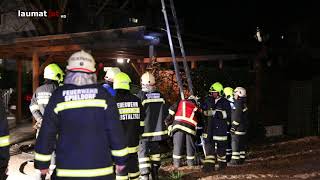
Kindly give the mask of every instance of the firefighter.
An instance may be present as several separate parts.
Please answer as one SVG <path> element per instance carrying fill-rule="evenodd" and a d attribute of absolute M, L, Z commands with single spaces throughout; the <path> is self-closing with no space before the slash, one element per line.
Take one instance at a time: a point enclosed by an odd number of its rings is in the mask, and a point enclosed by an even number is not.
<path fill-rule="evenodd" d="M 128 152 L 126 140 L 119 119 L 119 114 L 116 103 L 109 93 L 106 92 L 101 86 L 97 84 L 97 78 L 95 72 L 95 61 L 92 56 L 84 51 L 80 51 L 75 53 L 68 59 L 67 72 L 63 86 L 58 87 L 52 95 L 44 113 L 44 117 L 40 132 L 35 145 L 35 168 L 40 170 L 42 175 L 47 174 L 52 152 L 56 143 L 56 161 L 57 166 L 51 178 L 54 180 L 71 179 L 88 180 L 99 179 L 107 180 L 115 179 L 113 163 L 117 172 L 122 171 L 125 167 Z"/>
<path fill-rule="evenodd" d="M 1 96 L 0 97 L 0 180 L 5 180 L 7 177 L 6 172 L 7 174 L 7 170 L 9 159 L 9 144 L 10 146 L 9 137 L 8 124 L 5 110 L 4 103 Z"/>
<path fill-rule="evenodd" d="M 105 80 L 105 84 L 103 84 L 103 87 L 113 96 L 117 95 L 116 94 L 115 90 L 113 88 L 113 84 L 115 75 L 119 73 L 120 72 L 122 71 L 117 67 L 105 67 L 105 69 L 106 73 L 104 78 Z"/>
<path fill-rule="evenodd" d="M 232 153 L 231 138 L 230 129 L 231 129 L 231 118 L 227 119 L 230 120 L 230 121 L 226 122 L 228 123 L 228 132 L 227 130 L 228 136 L 228 145 L 226 151 L 226 159 L 228 163 L 231 159 Z M 224 96 L 229 102 L 232 110 L 233 104 L 233 88 L 229 87 L 225 87 L 227 88 L 224 88 L 223 93 L 224 91 Z"/>
<path fill-rule="evenodd" d="M 231 115 L 231 111 L 230 104 L 223 96 L 222 98 L 223 91 L 223 87 L 221 83 L 217 82 L 211 85 L 209 92 L 211 93 L 212 100 L 207 100 L 207 106 L 203 114 L 208 117 L 206 123 L 206 130 L 202 137 L 205 139 L 205 150 L 204 171 L 209 171 L 214 170 L 214 166 L 217 162 L 218 166 L 218 170 L 225 168 L 227 164 L 226 161 L 227 137 L 228 126 L 227 122 Z"/>
<path fill-rule="evenodd" d="M 142 75 L 141 80 L 142 89 L 137 95 L 141 100 L 143 106 L 145 110 L 144 129 L 140 142 L 140 146 L 138 155 L 139 159 L 139 166 L 141 174 L 141 179 L 149 179 L 150 171 L 153 180 L 158 180 L 158 171 L 161 164 L 160 153 L 160 141 L 166 140 L 168 131 L 167 131 L 165 126 L 164 121 L 168 113 L 168 108 L 165 104 L 165 100 L 160 92 L 156 88 L 155 77 L 149 72 L 147 72 Z"/>
<path fill-rule="evenodd" d="M 139 139 L 143 131 L 144 117 L 144 111 L 140 99 L 136 96 L 130 93 L 130 86 L 131 80 L 129 76 L 123 72 L 119 72 L 114 78 L 113 87 L 116 91 L 116 95 L 115 98 L 119 112 L 120 116 L 120 120 L 124 129 L 125 136 L 127 140 L 128 144 L 128 148 L 129 158 L 125 170 L 118 173 L 116 179 L 139 179 L 140 173 L 139 169 L 138 156 Z"/>
<path fill-rule="evenodd" d="M 232 145 L 232 157 L 230 163 L 232 165 L 238 165 L 244 163 L 245 158 L 246 156 L 246 145 L 247 143 L 246 139 L 246 135 L 248 127 L 247 110 L 248 110 L 246 102 L 246 90 L 242 87 L 236 87 L 234 91 L 234 106 L 232 110 L 232 123 L 231 127 Z"/>
<path fill-rule="evenodd" d="M 186 100 L 181 100 L 169 108 L 169 114 L 165 121 L 166 125 L 170 127 L 168 128 L 170 136 L 173 136 L 173 163 L 175 168 L 179 168 L 181 164 L 182 155 L 183 155 L 184 146 L 186 147 L 187 161 L 188 166 L 195 166 L 195 156 L 196 146 L 195 148 L 196 129 L 201 113 L 198 109 L 197 104 L 198 98 L 192 95 Z"/>
<path fill-rule="evenodd" d="M 42 121 L 45 108 L 46 107 L 51 96 L 53 91 L 63 82 L 63 79 L 64 73 L 57 64 L 50 64 L 44 68 L 44 78 L 45 80 L 43 85 L 37 88 L 33 95 L 29 108 L 33 116 L 36 121 L 34 128 L 35 129 L 37 130 L 36 136 L 38 136 Z"/>

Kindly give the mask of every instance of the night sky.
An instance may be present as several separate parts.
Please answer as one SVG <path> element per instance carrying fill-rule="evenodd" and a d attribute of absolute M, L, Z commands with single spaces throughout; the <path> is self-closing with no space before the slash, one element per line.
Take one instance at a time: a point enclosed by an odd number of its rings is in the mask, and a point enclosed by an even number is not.
<path fill-rule="evenodd" d="M 255 31 L 256 27 L 258 26 L 268 31 L 287 31 L 287 28 L 295 24 L 308 24 L 308 26 L 318 26 L 319 18 L 319 14 L 316 9 L 318 6 L 311 1 L 247 1 L 231 0 L 225 1 L 206 0 L 204 1 L 176 1 L 176 7 L 178 15 L 183 20 L 185 29 L 187 32 L 207 35 L 211 35 L 214 33 L 241 33 L 246 34 Z"/>

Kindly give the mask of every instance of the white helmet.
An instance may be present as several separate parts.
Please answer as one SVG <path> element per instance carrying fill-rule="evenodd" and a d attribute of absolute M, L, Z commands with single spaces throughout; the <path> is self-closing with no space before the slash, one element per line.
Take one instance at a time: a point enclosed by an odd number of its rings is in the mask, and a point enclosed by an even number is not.
<path fill-rule="evenodd" d="M 234 91 L 234 95 L 238 95 L 240 97 L 246 97 L 246 89 L 242 87 L 236 87 Z"/>
<path fill-rule="evenodd" d="M 149 72 L 144 73 L 141 77 L 142 92 L 143 91 L 149 91 L 154 89 L 155 85 L 155 77 Z"/>
<path fill-rule="evenodd" d="M 67 70 L 73 71 L 77 71 L 82 72 L 92 73 L 96 71 L 95 66 L 95 61 L 93 57 L 88 53 L 82 50 L 71 55 L 71 56 L 68 60 Z"/>
<path fill-rule="evenodd" d="M 106 73 L 104 78 L 106 81 L 113 82 L 114 80 L 115 75 L 119 73 L 120 72 L 122 71 L 117 67 L 105 67 L 104 70 Z"/>

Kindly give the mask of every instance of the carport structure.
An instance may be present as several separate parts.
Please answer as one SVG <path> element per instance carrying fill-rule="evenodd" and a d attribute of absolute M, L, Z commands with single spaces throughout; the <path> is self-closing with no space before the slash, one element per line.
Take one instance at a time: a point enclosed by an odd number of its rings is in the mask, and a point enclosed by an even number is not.
<path fill-rule="evenodd" d="M 17 37 L 0 36 L 0 58 L 5 59 L 15 59 L 17 63 L 17 113 L 16 117 L 18 123 L 22 115 L 21 109 L 22 105 L 22 72 L 23 68 L 22 61 L 32 61 L 33 87 L 33 92 L 39 85 L 39 77 L 43 72 L 46 65 L 55 62 L 66 62 L 70 55 L 76 51 L 83 49 L 91 52 L 97 62 L 111 63 L 118 58 L 129 58 L 131 64 L 139 75 L 145 70 L 144 65 L 151 62 L 151 58 L 154 54 L 154 47 L 157 47 L 157 56 L 156 61 L 160 63 L 172 62 L 167 45 L 161 40 L 166 38 L 161 33 L 153 31 L 144 26 L 133 27 L 86 32 L 75 33 L 32 37 Z M 191 61 L 192 68 L 196 68 L 196 61 L 219 61 L 219 67 L 223 65 L 223 60 L 234 60 L 248 58 L 248 55 L 230 54 L 211 54 L 208 53 L 200 55 L 187 56 L 187 61 Z M 41 65 L 39 58 L 46 60 Z M 178 57 L 178 61 L 183 60 Z"/>

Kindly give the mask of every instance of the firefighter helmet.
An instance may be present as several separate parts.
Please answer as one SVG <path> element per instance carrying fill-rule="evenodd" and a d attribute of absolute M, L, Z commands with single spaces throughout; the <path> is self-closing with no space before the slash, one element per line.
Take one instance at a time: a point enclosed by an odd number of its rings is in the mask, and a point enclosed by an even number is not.
<path fill-rule="evenodd" d="M 212 84 L 209 90 L 209 92 L 218 92 L 221 97 L 223 90 L 223 85 L 219 82 L 214 82 L 216 83 Z"/>
<path fill-rule="evenodd" d="M 50 64 L 46 66 L 44 70 L 44 78 L 47 79 L 53 80 L 55 81 L 62 82 L 63 80 L 64 73 L 61 69 L 57 64 Z"/>
<path fill-rule="evenodd" d="M 129 76 L 126 73 L 120 72 L 114 76 L 113 88 L 116 89 L 121 89 L 130 90 L 130 86 L 131 80 Z"/>
<path fill-rule="evenodd" d="M 229 87 L 226 87 L 226 89 L 225 87 L 223 91 L 227 99 L 228 98 L 233 97 L 233 88 Z"/>
<path fill-rule="evenodd" d="M 155 77 L 149 72 L 144 73 L 141 77 L 141 81 L 142 91 L 149 91 L 153 89 L 154 89 L 155 85 Z"/>
<path fill-rule="evenodd" d="M 71 55 L 69 59 L 68 60 L 67 70 L 74 71 L 84 72 L 88 73 L 92 73 L 96 71 L 95 66 L 95 61 L 93 57 L 88 53 L 82 50 Z"/>
<path fill-rule="evenodd" d="M 234 91 L 234 94 L 239 96 L 240 97 L 246 97 L 246 89 L 242 87 L 236 87 Z"/>
<path fill-rule="evenodd" d="M 117 74 L 121 72 L 121 70 L 117 67 L 106 67 L 105 69 L 106 73 L 104 78 L 105 80 L 110 82 L 114 82 L 114 79 Z"/>

